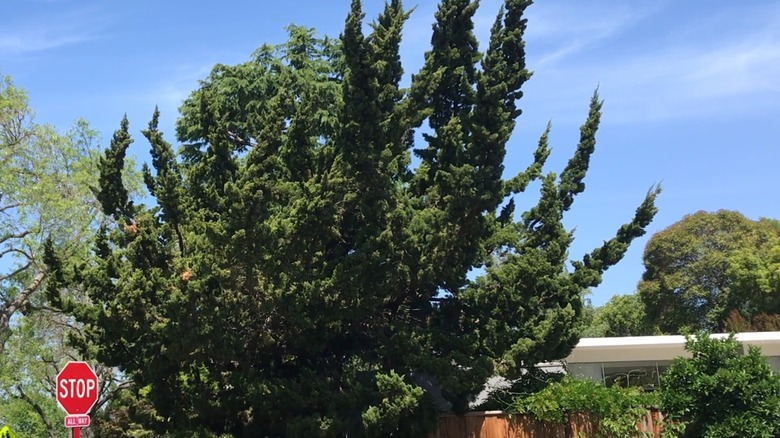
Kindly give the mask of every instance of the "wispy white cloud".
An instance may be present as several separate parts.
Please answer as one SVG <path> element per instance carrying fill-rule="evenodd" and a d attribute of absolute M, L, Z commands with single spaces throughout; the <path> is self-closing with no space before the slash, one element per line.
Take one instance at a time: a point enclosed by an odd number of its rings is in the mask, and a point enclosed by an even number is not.
<path fill-rule="evenodd" d="M 689 82 L 691 92 L 703 96 L 711 96 L 728 95 L 744 93 L 775 92 L 780 91 L 780 83 L 776 82 L 780 75 L 780 39 L 777 34 L 773 38 L 755 37 L 745 42 L 728 46 L 690 57 L 684 56 L 677 60 L 686 68 L 682 80 Z"/>
<path fill-rule="evenodd" d="M 10 34 L 0 35 L 0 52 L 21 53 L 34 52 L 56 48 L 85 41 L 91 37 L 87 34 L 83 33 L 46 33 L 29 31 Z"/>
<path fill-rule="evenodd" d="M 530 64 L 539 73 L 533 82 L 558 111 L 577 110 L 576 117 L 580 117 L 581 105 L 567 105 L 566 100 L 599 86 L 607 103 L 607 122 L 628 122 L 726 116 L 735 112 L 743 116 L 780 108 L 780 23 L 780 7 L 749 8 L 708 16 L 704 11 L 692 21 L 693 16 L 676 17 L 673 7 L 660 11 L 651 9 L 617 10 L 605 16 L 601 24 L 595 25 L 585 18 L 579 28 L 562 14 L 561 36 L 555 36 L 550 24 L 545 22 L 545 10 L 535 21 L 529 20 L 529 34 L 533 35 L 531 23 L 536 23 L 536 42 L 547 47 Z M 653 41 L 632 39 L 632 26 L 646 26 L 664 21 L 665 29 L 657 33 Z"/>
<path fill-rule="evenodd" d="M 554 64 L 604 41 L 614 37 L 655 12 L 661 7 L 662 2 L 654 2 L 634 1 L 636 2 L 617 3 L 589 2 L 587 7 L 568 5 L 557 3 L 541 3 L 529 9 L 528 13 L 529 21 L 527 35 L 528 45 L 543 47 L 533 51 L 536 57 L 533 64 L 539 68 Z"/>
<path fill-rule="evenodd" d="M 5 23 L 0 31 L 0 53 L 15 54 L 20 54 L 44 51 L 81 43 L 97 38 L 104 27 L 104 18 L 96 11 L 92 9 L 75 10 L 58 13 L 43 9 L 38 15 L 19 21 Z"/>
<path fill-rule="evenodd" d="M 533 69 L 550 66 L 595 45 L 601 41 L 613 37 L 654 12 L 665 2 L 657 1 L 637 0 L 633 2 L 615 5 L 610 2 L 593 1 L 588 3 L 588 7 L 583 7 L 571 2 L 556 3 L 550 2 L 539 2 L 527 9 L 528 25 L 526 36 L 529 46 L 529 61 L 533 62 Z M 418 6 L 405 28 L 405 37 L 403 45 L 404 58 L 422 58 L 421 54 L 429 48 L 431 25 L 434 20 L 435 4 L 431 2 Z M 490 29 L 503 2 L 499 0 L 482 0 L 474 18 L 474 32 L 478 39 L 483 50 L 487 45 Z"/>
<path fill-rule="evenodd" d="M 182 103 L 192 92 L 198 88 L 199 81 L 205 79 L 217 61 L 198 64 L 191 64 L 187 63 L 168 67 L 169 72 L 164 80 L 159 82 L 150 88 L 149 92 L 139 93 L 138 99 L 158 106 L 160 110 L 169 114 L 177 114 L 178 108 Z"/>
<path fill-rule="evenodd" d="M 706 50 L 695 45 L 688 45 L 672 51 L 654 53 L 632 59 L 616 60 L 584 74 L 585 77 L 598 78 L 612 105 L 616 107 L 616 120 L 631 121 L 641 119 L 661 119 L 715 116 L 736 111 L 745 114 L 777 107 L 780 87 L 776 80 L 780 75 L 780 38 L 769 40 L 754 35 L 740 42 Z"/>

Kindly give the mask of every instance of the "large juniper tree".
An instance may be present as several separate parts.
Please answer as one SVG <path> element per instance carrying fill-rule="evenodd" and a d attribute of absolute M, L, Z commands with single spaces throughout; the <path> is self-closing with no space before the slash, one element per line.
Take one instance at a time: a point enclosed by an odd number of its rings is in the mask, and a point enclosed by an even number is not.
<path fill-rule="evenodd" d="M 632 239 L 641 235 L 655 213 L 653 189 L 630 221 L 614 237 L 567 268 L 568 248 L 574 236 L 560 222 L 583 187 L 600 119 L 601 101 L 594 94 L 575 154 L 560 174 L 542 172 L 549 154 L 546 128 L 526 170 L 504 179 L 504 154 L 520 110 L 516 105 L 530 73 L 526 68 L 523 37 L 528 0 L 506 0 L 493 26 L 487 51 L 479 53 L 471 21 L 478 4 L 470 0 L 443 0 L 436 15 L 430 50 L 408 89 L 399 87 L 403 74 L 398 49 L 407 14 L 399 0 L 390 1 L 365 35 L 360 0 L 354 0 L 340 40 L 318 39 L 310 28 L 291 27 L 287 44 L 260 47 L 249 62 L 235 66 L 218 65 L 183 104 L 176 132 L 182 145 L 178 159 L 157 128 L 157 112 L 143 134 L 152 145 L 152 169 L 146 169 L 146 182 L 157 203 L 151 208 L 132 203 L 119 176 L 131 135 L 125 119 L 102 160 L 100 202 L 117 223 L 101 230 L 93 258 L 73 267 L 59 262 L 54 251 L 49 259 L 59 286 L 79 287 L 91 298 L 91 306 L 74 304 L 52 287 L 50 297 L 86 324 L 82 344 L 97 349 L 100 360 L 123 368 L 138 384 L 140 394 L 155 407 L 161 429 L 206 428 L 239 436 L 419 436 L 433 412 L 424 381 L 434 381 L 457 411 L 488 377 L 497 373 L 512 378 L 539 361 L 565 357 L 575 344 L 582 289 L 599 284 L 603 272 L 622 257 Z M 516 216 L 513 199 L 535 179 L 542 179 L 538 204 Z M 480 267 L 483 273 L 473 282 L 466 275 Z"/>

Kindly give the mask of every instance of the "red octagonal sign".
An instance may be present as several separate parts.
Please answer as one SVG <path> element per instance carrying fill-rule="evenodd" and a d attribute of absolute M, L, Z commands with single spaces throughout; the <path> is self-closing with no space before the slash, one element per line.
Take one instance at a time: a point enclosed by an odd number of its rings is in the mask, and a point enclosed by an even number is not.
<path fill-rule="evenodd" d="M 57 376 L 56 383 L 57 387 L 56 398 L 61 407 L 70 415 L 81 415 L 88 414 L 89 410 L 95 405 L 98 397 L 98 380 L 97 376 L 90 366 L 86 362 L 76 361 L 72 361 L 67 363 Z"/>

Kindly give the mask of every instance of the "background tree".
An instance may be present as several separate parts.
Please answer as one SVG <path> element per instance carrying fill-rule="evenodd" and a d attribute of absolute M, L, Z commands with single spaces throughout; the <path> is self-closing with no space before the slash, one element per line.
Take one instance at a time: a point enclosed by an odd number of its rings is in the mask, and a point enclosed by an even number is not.
<path fill-rule="evenodd" d="M 743 346 L 732 336 L 722 339 L 711 338 L 706 332 L 686 339 L 686 349 L 692 354 L 692 358 L 677 358 L 662 376 L 661 407 L 667 421 L 664 426 L 664 436 L 689 437 L 774 437 L 780 435 L 780 375 L 773 371 L 758 347 L 752 346 L 743 355 Z"/>
<path fill-rule="evenodd" d="M 89 183 L 97 184 L 93 177 L 97 172 L 96 133 L 83 121 L 78 121 L 72 130 L 61 136 L 53 127 L 34 123 L 33 114 L 24 91 L 15 87 L 8 76 L 0 78 L 0 352 L 11 333 L 10 322 L 17 313 L 29 307 L 32 302 L 34 293 L 39 290 L 46 279 L 48 271 L 42 259 L 44 238 L 50 237 L 64 258 L 85 256 L 90 247 L 84 244 L 93 234 L 100 209 L 89 189 Z"/>
<path fill-rule="evenodd" d="M 589 295 L 592 291 L 586 290 L 581 294 L 582 304 L 582 311 L 579 320 L 580 331 L 579 336 L 582 337 L 603 337 L 604 328 L 603 325 L 595 326 L 594 321 L 598 308 L 593 305 Z"/>
<path fill-rule="evenodd" d="M 646 322 L 646 315 L 644 304 L 638 295 L 631 294 L 629 295 L 616 295 L 612 297 L 601 307 L 592 310 L 590 321 L 584 325 L 582 337 L 608 337 L 631 336 L 641 336 L 651 334 Z"/>
<path fill-rule="evenodd" d="M 84 356 L 68 345 L 68 336 L 74 330 L 68 317 L 59 312 L 47 310 L 35 310 L 24 317 L 15 319 L 12 335 L 7 342 L 3 358 L 0 361 L 0 387 L 2 391 L 0 398 L 0 418 L 4 424 L 9 424 L 16 433 L 30 436 L 56 438 L 70 436 L 70 432 L 63 425 L 65 413 L 56 403 L 56 376 L 68 360 L 84 360 Z M 113 399 L 115 393 L 128 384 L 116 370 L 90 361 L 99 377 L 98 400 L 93 411 L 93 416 Z M 94 427 L 83 436 L 91 437 Z"/>
<path fill-rule="evenodd" d="M 158 204 L 150 208 L 132 202 L 121 175 L 130 136 L 128 120 L 123 120 L 101 162 L 99 199 L 105 213 L 116 220 L 99 231 L 93 257 L 80 263 L 65 263 L 54 250 L 47 253 L 54 279 L 48 296 L 86 325 L 80 347 L 95 348 L 100 360 L 127 371 L 156 412 L 159 430 L 207 429 L 236 436 L 421 436 L 435 417 L 425 383 L 430 381 L 458 411 L 489 377 L 498 373 L 513 379 L 537 362 L 565 357 L 576 343 L 581 290 L 599 284 L 603 272 L 621 259 L 631 241 L 642 234 L 654 215 L 657 188 L 648 193 L 633 219 L 596 250 L 566 267 L 572 235 L 560 222 L 583 189 L 603 105 L 595 93 L 575 153 L 560 175 L 541 170 L 549 154 L 546 128 L 527 170 L 503 180 L 505 149 L 520 112 L 516 105 L 529 74 L 525 67 L 523 14 L 530 1 L 509 0 L 500 8 L 485 54 L 478 51 L 472 20 L 477 4 L 468 0 L 444 0 L 439 7 L 425 64 L 406 90 L 399 87 L 403 72 L 398 51 L 402 28 L 408 14 L 397 0 L 391 0 L 365 36 L 360 2 L 355 0 L 339 41 L 316 37 L 312 29 L 291 27 L 287 44 L 260 47 L 249 62 L 235 66 L 219 65 L 184 103 L 176 131 L 182 146 L 179 160 L 159 131 L 156 111 L 143 134 L 151 145 L 152 167 L 145 170 L 145 182 Z M 541 176 L 540 201 L 516 218 L 513 197 Z M 90 304 L 79 303 L 59 293 L 72 287 L 89 297 Z M 466 274 L 482 266 L 486 273 L 471 283 Z M 420 162 L 411 166 L 412 151 Z"/>
<path fill-rule="evenodd" d="M 43 297 L 36 293 L 46 281 L 48 270 L 43 262 L 43 240 L 50 235 L 65 257 L 86 255 L 89 246 L 79 244 L 91 235 L 89 227 L 100 210 L 86 184 L 90 174 L 97 171 L 96 155 L 89 155 L 96 133 L 81 121 L 67 135 L 61 135 L 52 127 L 35 123 L 25 92 L 15 86 L 9 77 L 3 76 L 0 82 L 0 408 L 4 421 L 19 433 L 37 436 L 57 436 L 63 416 L 47 389 L 54 387 L 47 380 L 59 357 L 45 353 L 64 345 L 55 335 L 54 319 L 48 315 L 34 313 L 27 317 L 21 315 L 42 307 Z"/>
<path fill-rule="evenodd" d="M 680 221 L 652 236 L 647 245 L 644 254 L 645 271 L 637 291 L 645 304 L 649 323 L 665 333 L 704 329 L 723 332 L 731 312 L 736 311 L 750 323 L 754 317 L 762 314 L 771 315 L 780 312 L 780 287 L 776 254 L 780 247 L 780 235 L 775 221 L 764 219 L 753 221 L 734 211 L 719 211 L 715 213 L 699 212 L 685 217 Z"/>
<path fill-rule="evenodd" d="M 743 292 L 743 302 L 733 308 L 725 325 L 726 330 L 737 330 L 731 324 L 740 319 L 744 320 L 746 326 L 738 331 L 776 331 L 780 329 L 780 222 L 774 219 L 762 219 L 758 221 L 765 227 L 776 231 L 777 235 L 770 237 L 756 248 L 742 248 L 734 252 L 729 258 L 729 267 L 727 273 L 733 283 L 733 289 Z"/>
<path fill-rule="evenodd" d="M 44 240 L 48 240 L 64 260 L 87 257 L 102 214 L 92 190 L 99 186 L 97 181 L 99 152 L 97 134 L 84 120 L 78 120 L 70 130 L 62 135 L 52 126 L 35 123 L 25 91 L 15 86 L 9 77 L 0 75 L 0 421 L 10 425 L 20 436 L 57 437 L 68 434 L 63 425 L 64 412 L 56 406 L 54 380 L 65 361 L 85 358 L 65 342 L 75 326 L 71 318 L 49 307 L 44 295 L 39 292 L 47 283 L 49 271 L 44 261 Z M 100 406 L 104 404 L 117 384 L 115 370 L 99 366 L 102 385 Z M 138 189 L 138 179 L 129 174 L 127 180 L 131 191 Z"/>

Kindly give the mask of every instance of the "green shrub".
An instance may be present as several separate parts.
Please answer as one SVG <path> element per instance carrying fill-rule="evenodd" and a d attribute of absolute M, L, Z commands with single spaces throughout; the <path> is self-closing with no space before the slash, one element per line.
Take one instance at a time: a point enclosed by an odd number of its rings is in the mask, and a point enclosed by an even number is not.
<path fill-rule="evenodd" d="M 546 423 L 567 424 L 570 415 L 578 413 L 588 413 L 594 422 L 595 437 L 629 437 L 637 435 L 636 424 L 648 413 L 648 407 L 656 403 L 656 394 L 643 392 L 640 388 L 605 387 L 599 383 L 588 380 L 580 380 L 567 376 L 560 381 L 552 383 L 542 390 L 533 394 L 516 398 L 510 409 L 510 412 L 527 415 L 534 420 Z"/>
<path fill-rule="evenodd" d="M 664 437 L 703 438 L 748 437 L 755 438 L 780 436 L 780 376 L 772 370 L 759 348 L 751 346 L 746 354 L 742 355 L 742 347 L 733 335 L 723 339 L 714 339 L 704 332 L 694 337 L 687 336 L 686 349 L 692 353 L 692 358 L 677 358 L 662 377 L 661 406 L 665 416 Z"/>

